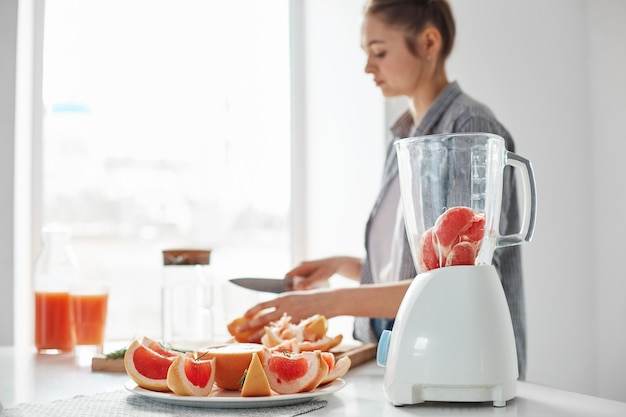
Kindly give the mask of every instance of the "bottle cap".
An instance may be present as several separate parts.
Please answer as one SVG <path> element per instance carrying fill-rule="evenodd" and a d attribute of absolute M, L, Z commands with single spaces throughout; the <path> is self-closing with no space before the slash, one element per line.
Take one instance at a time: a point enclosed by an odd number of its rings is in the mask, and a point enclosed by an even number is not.
<path fill-rule="evenodd" d="M 211 249 L 169 249 L 162 251 L 163 255 L 163 265 L 210 265 L 210 259 Z"/>

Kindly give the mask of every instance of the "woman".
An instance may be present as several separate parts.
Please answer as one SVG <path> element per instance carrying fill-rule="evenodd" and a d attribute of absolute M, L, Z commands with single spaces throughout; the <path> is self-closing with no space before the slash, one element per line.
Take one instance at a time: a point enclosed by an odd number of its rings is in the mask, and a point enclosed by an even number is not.
<path fill-rule="evenodd" d="M 455 35 L 455 22 L 446 0 L 372 0 L 366 5 L 362 30 L 362 46 L 367 55 L 366 73 L 370 74 L 386 98 L 407 96 L 409 108 L 392 127 L 392 137 L 388 140 L 383 184 L 366 226 L 365 243 L 366 259 L 342 256 L 302 263 L 286 274 L 286 278 L 301 277 L 296 284 L 296 290 L 255 306 L 245 313 L 251 320 L 241 326 L 238 331 L 260 328 L 250 339 L 257 342 L 263 333 L 262 326 L 279 319 L 286 312 L 294 322 L 318 313 L 329 318 L 342 315 L 356 316 L 354 337 L 363 341 L 377 341 L 382 331 L 391 328 L 402 298 L 416 273 L 412 260 L 401 214 L 398 169 L 393 142 L 399 138 L 439 133 L 483 132 L 499 134 L 506 140 L 507 149 L 514 152 L 512 137 L 487 107 L 464 94 L 456 82 L 449 82 L 446 74 L 445 63 L 452 49 Z M 511 313 L 517 345 L 520 380 L 525 378 L 526 356 L 525 319 L 520 250 L 519 246 L 495 250 L 494 264 L 500 275 Z M 518 231 L 518 212 L 514 176 L 506 170 L 500 231 L 510 233 Z M 327 280 L 335 273 L 361 282 L 360 286 L 353 288 L 310 289 Z"/>

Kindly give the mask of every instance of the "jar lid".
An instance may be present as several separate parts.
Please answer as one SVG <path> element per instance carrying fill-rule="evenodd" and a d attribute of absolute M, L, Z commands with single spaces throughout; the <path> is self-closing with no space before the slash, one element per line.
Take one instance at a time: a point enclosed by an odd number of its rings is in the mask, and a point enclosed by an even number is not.
<path fill-rule="evenodd" d="M 211 250 L 207 249 L 170 249 L 162 251 L 163 255 L 163 265 L 210 265 L 210 258 Z"/>

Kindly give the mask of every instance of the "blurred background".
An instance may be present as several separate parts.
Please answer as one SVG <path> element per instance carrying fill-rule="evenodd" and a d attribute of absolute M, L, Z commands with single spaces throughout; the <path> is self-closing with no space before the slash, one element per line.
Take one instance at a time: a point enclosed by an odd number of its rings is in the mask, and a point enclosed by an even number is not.
<path fill-rule="evenodd" d="M 226 2 L 192 0 L 127 1 L 17 0 L 0 4 L 0 26 L 18 38 L 0 37 L 0 92 L 1 124 L 0 199 L 0 345 L 32 339 L 30 273 L 40 247 L 40 227 L 51 222 L 70 225 L 83 279 L 105 281 L 111 287 L 108 340 L 159 334 L 161 250 L 174 247 L 212 248 L 212 277 L 222 290 L 221 322 L 234 318 L 262 297 L 224 284 L 228 278 L 243 275 L 280 277 L 298 261 L 339 254 L 362 255 L 364 225 L 379 185 L 383 158 L 383 140 L 396 116 L 406 107 L 403 99 L 385 102 L 364 69 L 365 56 L 360 47 L 361 0 L 285 0 Z M 626 111 L 626 52 L 623 47 L 626 0 L 450 0 L 457 22 L 457 39 L 447 72 L 468 93 L 489 106 L 513 134 L 519 154 L 533 161 L 539 194 L 535 240 L 523 248 L 529 341 L 528 381 L 626 402 L 626 274 L 618 260 L 625 248 L 624 183 L 620 165 L 626 142 L 620 121 Z M 331 331 L 350 332 L 351 319 L 338 318 L 331 321 Z M 333 277 L 332 285 L 353 285 L 340 277 Z"/>

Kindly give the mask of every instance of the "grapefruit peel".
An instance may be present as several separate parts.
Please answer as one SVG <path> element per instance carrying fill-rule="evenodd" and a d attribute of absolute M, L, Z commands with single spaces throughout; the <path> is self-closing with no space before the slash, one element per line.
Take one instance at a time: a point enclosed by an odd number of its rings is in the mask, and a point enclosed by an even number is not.
<path fill-rule="evenodd" d="M 347 373 L 351 366 L 351 360 L 349 356 L 343 356 L 338 359 L 336 359 L 335 355 L 329 352 L 323 352 L 322 355 L 326 361 L 328 365 L 329 369 L 327 376 L 321 381 L 319 385 L 324 385 L 330 383 L 343 376 Z"/>
<path fill-rule="evenodd" d="M 245 397 L 272 396 L 271 388 L 261 361 L 258 354 L 254 353 L 249 366 L 245 373 L 240 396 Z"/>
<path fill-rule="evenodd" d="M 318 350 L 323 351 L 329 351 L 336 346 L 340 344 L 343 339 L 341 334 L 332 337 L 327 334 L 328 328 L 328 322 L 325 316 L 317 314 L 302 320 L 297 324 L 292 323 L 290 315 L 284 314 L 280 319 L 265 327 L 265 334 L 261 339 L 261 343 L 273 351 L 280 351 L 287 350 L 294 353 L 311 352 Z"/>

